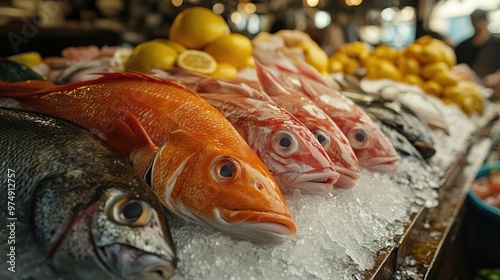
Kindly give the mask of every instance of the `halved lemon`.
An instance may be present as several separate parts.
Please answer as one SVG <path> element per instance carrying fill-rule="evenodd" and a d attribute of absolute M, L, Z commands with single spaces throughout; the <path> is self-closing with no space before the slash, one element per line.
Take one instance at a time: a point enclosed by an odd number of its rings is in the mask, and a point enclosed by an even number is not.
<path fill-rule="evenodd" d="M 34 51 L 32 52 L 28 52 L 15 55 L 11 56 L 8 57 L 8 59 L 24 64 L 30 67 L 33 67 L 38 65 L 43 62 L 40 53 Z"/>
<path fill-rule="evenodd" d="M 203 51 L 195 50 L 186 50 L 179 55 L 177 59 L 177 66 L 182 69 L 194 72 L 205 74 L 213 74 L 217 67 L 217 63 L 215 59 L 209 54 Z"/>

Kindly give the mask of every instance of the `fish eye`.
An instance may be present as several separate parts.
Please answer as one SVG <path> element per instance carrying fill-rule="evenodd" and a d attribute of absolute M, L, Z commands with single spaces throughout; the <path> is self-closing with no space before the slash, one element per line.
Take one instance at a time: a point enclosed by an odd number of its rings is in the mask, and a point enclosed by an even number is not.
<path fill-rule="evenodd" d="M 212 176 L 217 182 L 222 183 L 227 182 L 239 175 L 240 170 L 240 166 L 236 160 L 232 158 L 228 157 L 222 157 L 217 159 L 213 165 Z"/>
<path fill-rule="evenodd" d="M 128 197 L 123 197 L 116 200 L 112 206 L 111 213 L 111 219 L 118 223 L 130 226 L 142 226 L 146 225 L 149 221 L 151 216 L 152 211 L 149 204 L 142 200 L 134 198 Z"/>
<path fill-rule="evenodd" d="M 324 150 L 328 150 L 328 147 L 329 149 L 331 143 L 330 138 L 327 134 L 327 133 L 322 130 L 316 130 L 312 132 L 316 137 L 317 141 L 321 144 L 324 149 Z"/>
<path fill-rule="evenodd" d="M 347 137 L 353 149 L 361 149 L 365 148 L 369 146 L 371 142 L 371 138 L 369 133 L 365 130 L 361 128 L 353 128 L 348 132 Z"/>
<path fill-rule="evenodd" d="M 296 152 L 299 146 L 298 141 L 295 135 L 288 131 L 284 130 L 279 130 L 274 133 L 271 139 L 271 145 L 275 152 L 279 155 L 283 157 L 287 157 L 291 155 Z"/>

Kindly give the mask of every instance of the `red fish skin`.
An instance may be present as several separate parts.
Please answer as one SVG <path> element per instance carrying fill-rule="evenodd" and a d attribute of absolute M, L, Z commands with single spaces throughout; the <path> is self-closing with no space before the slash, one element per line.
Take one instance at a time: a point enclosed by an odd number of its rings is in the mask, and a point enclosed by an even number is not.
<path fill-rule="evenodd" d="M 297 189 L 304 193 L 317 194 L 324 194 L 330 192 L 339 176 L 335 170 L 330 159 L 314 135 L 297 119 L 287 111 L 271 102 L 244 96 L 237 93 L 200 93 L 200 96 L 206 100 L 216 108 L 234 125 L 237 130 L 263 161 L 274 176 L 279 185 L 282 192 L 292 192 Z M 290 149 L 281 146 L 277 143 L 273 143 L 275 135 L 289 139 L 297 145 L 292 144 Z M 290 182 L 291 177 L 294 181 Z"/>
<path fill-rule="evenodd" d="M 321 109 L 313 102 L 297 91 L 283 85 L 280 82 L 272 72 L 259 62 L 256 62 L 256 69 L 259 82 L 263 90 L 278 104 L 298 118 L 309 130 L 325 138 L 323 145 L 335 168 L 341 175 L 335 186 L 341 188 L 352 188 L 361 175 L 357 158 L 346 137 L 334 121 Z"/>
<path fill-rule="evenodd" d="M 61 86 L 35 92 L 28 91 L 24 93 L 3 91 L 0 84 L 0 96 L 11 97 L 20 100 L 25 108 L 72 120 L 89 129 L 106 139 L 116 139 L 124 122 L 132 127 L 130 134 L 143 135 L 150 138 L 143 141 L 131 141 L 128 147 L 107 141 L 109 145 L 131 160 L 137 171 L 144 175 L 149 166 L 152 165 L 152 188 L 172 212 L 182 218 L 204 225 L 209 225 L 239 238 L 250 238 L 257 242 L 270 243 L 280 243 L 296 233 L 296 226 L 292 219 L 291 214 L 275 181 L 264 164 L 227 120 L 214 108 L 195 93 L 183 86 L 162 79 L 136 73 L 105 73 L 100 79 Z M 245 233 L 239 227 L 226 225 L 228 217 L 224 223 L 224 213 L 231 211 L 235 213 L 240 210 L 253 211 L 254 215 L 248 217 L 247 222 L 261 222 L 271 224 L 274 232 Z M 234 170 L 230 179 L 222 178 L 214 172 L 213 166 L 226 159 L 230 161 Z M 150 143 L 139 148 L 137 143 Z M 134 128 L 135 120 L 141 126 Z"/>

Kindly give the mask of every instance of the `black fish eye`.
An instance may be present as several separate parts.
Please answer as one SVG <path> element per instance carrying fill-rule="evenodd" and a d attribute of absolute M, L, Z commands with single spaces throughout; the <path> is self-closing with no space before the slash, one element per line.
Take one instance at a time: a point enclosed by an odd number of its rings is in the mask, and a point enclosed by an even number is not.
<path fill-rule="evenodd" d="M 366 148 L 370 146 L 372 142 L 370 135 L 367 131 L 359 127 L 355 127 L 348 132 L 347 137 L 353 149 L 361 149 Z"/>
<path fill-rule="evenodd" d="M 283 138 L 280 139 L 279 144 L 280 146 L 288 148 L 288 146 L 289 148 L 291 144 L 291 140 L 288 138 L 283 137 Z"/>
<path fill-rule="evenodd" d="M 321 130 L 318 129 L 311 132 L 316 136 L 317 141 L 321 144 L 321 146 L 325 149 L 323 150 L 328 150 L 330 146 L 330 138 L 328 134 L 325 131 Z"/>
<path fill-rule="evenodd" d="M 132 201 L 123 207 L 122 212 L 123 215 L 125 219 L 132 221 L 134 221 L 141 217 L 143 213 L 143 208 L 142 204 L 136 201 Z"/>
<path fill-rule="evenodd" d="M 364 133 L 356 133 L 355 138 L 358 142 L 363 142 L 365 140 L 365 136 Z"/>
<path fill-rule="evenodd" d="M 221 167 L 220 172 L 219 174 L 223 177 L 229 178 L 233 176 L 233 174 L 232 170 L 230 166 L 226 164 Z"/>
<path fill-rule="evenodd" d="M 123 196 L 115 200 L 111 206 L 110 212 L 108 212 L 111 219 L 117 223 L 129 226 L 137 227 L 138 226 L 143 226 L 149 223 L 151 216 L 152 210 L 148 203 L 142 200 L 135 198 L 127 196 Z"/>
<path fill-rule="evenodd" d="M 297 151 L 299 147 L 299 143 L 296 136 L 291 131 L 285 130 L 277 130 L 271 137 L 269 141 L 275 153 L 282 157 L 289 157 Z"/>
<path fill-rule="evenodd" d="M 220 157 L 213 163 L 212 168 L 211 175 L 214 180 L 220 183 L 226 183 L 238 177 L 241 168 L 237 160 L 230 157 Z"/>

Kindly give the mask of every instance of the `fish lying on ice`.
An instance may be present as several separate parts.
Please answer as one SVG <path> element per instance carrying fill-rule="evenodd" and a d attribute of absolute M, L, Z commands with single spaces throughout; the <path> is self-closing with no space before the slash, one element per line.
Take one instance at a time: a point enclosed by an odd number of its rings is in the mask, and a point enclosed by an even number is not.
<path fill-rule="evenodd" d="M 116 151 L 131 161 L 135 169 L 149 181 L 152 188 L 160 197 L 165 205 L 174 215 L 197 224 L 211 227 L 238 238 L 271 244 L 282 243 L 296 233 L 296 226 L 276 182 L 264 164 L 222 114 L 192 91 L 183 86 L 153 76 L 137 73 L 105 73 L 101 79 L 75 83 L 35 92 L 5 92 L 0 83 L 0 95 L 19 99 L 26 108 L 69 119 L 88 128 L 100 136 Z"/>
<path fill-rule="evenodd" d="M 344 91 L 342 93 L 348 97 L 361 107 L 371 116 L 397 131 L 402 135 L 407 138 L 410 143 L 419 151 L 423 158 L 428 159 L 432 157 L 435 153 L 434 142 L 428 126 L 416 115 L 409 109 L 397 101 L 391 101 L 374 94 L 361 94 Z"/>
<path fill-rule="evenodd" d="M 198 93 L 201 97 L 207 101 L 225 116 L 253 149 L 266 165 L 276 180 L 282 192 L 290 193 L 297 189 L 303 193 L 318 194 L 324 194 L 330 192 L 339 175 L 333 167 L 331 161 L 321 145 L 310 131 L 299 121 L 287 111 L 271 102 L 247 97 L 234 93 L 221 94 L 213 93 Z"/>
<path fill-rule="evenodd" d="M 71 122 L 32 112 L 0 108 L 0 142 L 1 166 L 0 203 L 5 207 L 0 216 L 10 227 L 3 226 L 0 231 L 1 247 L 4 256 L 3 268 L 0 272 L 1 279 L 168 279 L 173 273 L 176 263 L 175 252 L 171 239 L 164 210 L 157 196 L 135 172 L 130 165 L 109 150 L 102 141 L 85 129 Z M 10 260 L 12 269 L 8 270 L 6 266 Z"/>
<path fill-rule="evenodd" d="M 335 122 L 347 138 L 356 155 L 359 165 L 371 171 L 390 174 L 397 172 L 399 164 L 399 156 L 390 142 L 365 112 L 359 107 L 333 87 L 326 82 L 320 82 L 322 79 L 319 73 L 317 78 L 310 78 L 314 71 L 310 70 L 302 70 L 308 66 L 295 62 L 297 72 L 290 72 L 290 68 L 285 68 L 269 63 L 265 65 L 270 67 L 276 75 L 282 86 L 290 88 L 299 92 L 310 99 L 320 108 L 325 111 L 330 118 Z"/>
<path fill-rule="evenodd" d="M 361 174 L 356 156 L 346 137 L 332 119 L 321 109 L 313 102 L 296 91 L 291 90 L 281 85 L 272 72 L 259 62 L 256 62 L 257 77 L 262 88 L 270 97 L 276 103 L 291 113 L 316 135 L 317 139 L 322 145 L 330 158 L 336 171 L 340 174 L 340 178 L 336 182 L 335 187 L 346 188 L 350 188 L 354 186 L 356 181 L 360 178 Z"/>

